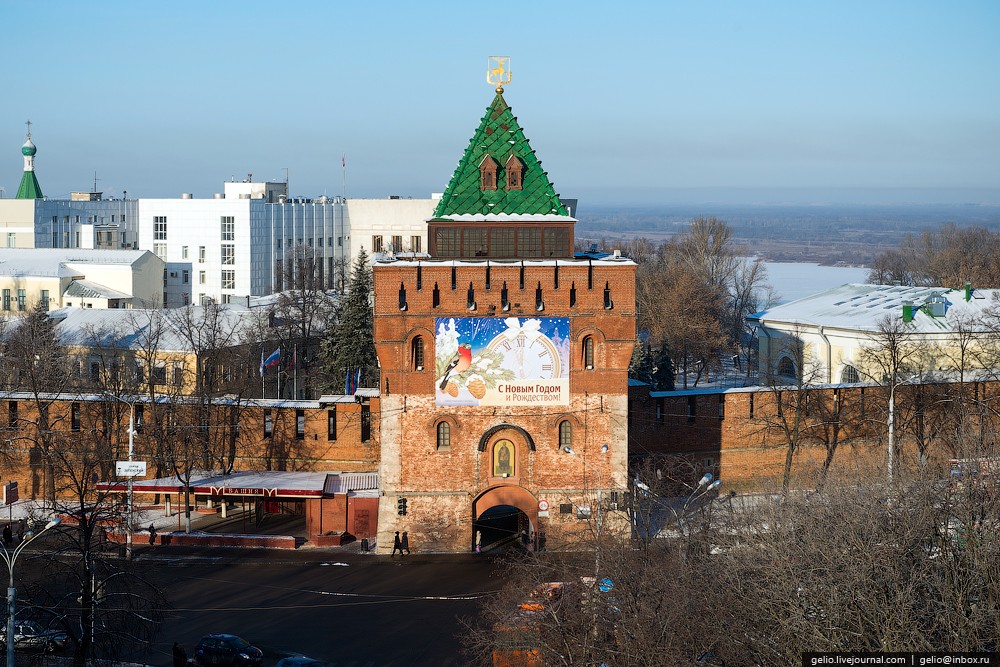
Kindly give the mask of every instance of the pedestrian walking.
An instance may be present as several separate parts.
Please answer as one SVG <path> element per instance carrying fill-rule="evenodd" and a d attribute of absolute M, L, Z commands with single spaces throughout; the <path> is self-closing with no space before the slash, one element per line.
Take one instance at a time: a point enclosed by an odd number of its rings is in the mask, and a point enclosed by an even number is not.
<path fill-rule="evenodd" d="M 476 531 L 475 550 L 476 553 L 481 553 L 482 545 L 482 535 L 481 531 Z"/>
<path fill-rule="evenodd" d="M 403 554 L 402 545 L 401 543 L 400 532 L 396 530 L 394 537 L 394 543 L 393 550 L 391 556 L 393 558 L 396 554 L 397 549 L 402 557 Z"/>
<path fill-rule="evenodd" d="M 401 538 L 401 548 L 400 553 L 403 554 L 403 551 L 405 551 L 406 555 L 410 555 L 410 550 L 408 536 L 408 532 L 404 531 Z"/>
<path fill-rule="evenodd" d="M 173 667 L 186 667 L 187 663 L 187 655 L 185 650 L 176 640 L 173 645 L 172 653 L 173 657 Z"/>
<path fill-rule="evenodd" d="M 155 545 L 157 534 L 154 524 L 150 524 L 148 529 L 149 535 L 149 545 Z"/>
<path fill-rule="evenodd" d="M 10 524 L 8 524 L 4 527 L 2 535 L 3 541 L 5 547 L 11 547 L 13 540 L 13 536 Z"/>

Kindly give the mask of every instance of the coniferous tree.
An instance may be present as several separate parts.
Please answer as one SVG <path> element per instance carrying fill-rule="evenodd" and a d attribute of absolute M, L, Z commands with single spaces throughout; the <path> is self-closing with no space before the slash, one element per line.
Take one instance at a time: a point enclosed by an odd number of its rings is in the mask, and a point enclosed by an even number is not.
<path fill-rule="evenodd" d="M 674 387 L 674 373 L 669 351 L 664 347 L 653 348 L 648 342 L 637 341 L 629 367 L 629 377 L 647 383 L 653 391 L 672 391 Z"/>
<path fill-rule="evenodd" d="M 347 377 L 361 371 L 358 386 L 378 387 L 380 379 L 374 339 L 374 322 L 371 298 L 373 287 L 372 273 L 367 254 L 362 250 L 354 264 L 349 289 L 336 306 L 333 326 L 329 328 L 321 346 L 322 358 L 329 381 L 328 389 L 337 392 L 343 391 Z"/>

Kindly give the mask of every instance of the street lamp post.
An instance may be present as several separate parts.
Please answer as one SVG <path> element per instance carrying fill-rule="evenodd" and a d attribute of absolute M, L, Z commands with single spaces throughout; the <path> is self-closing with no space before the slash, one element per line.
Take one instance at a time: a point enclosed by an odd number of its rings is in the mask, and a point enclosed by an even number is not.
<path fill-rule="evenodd" d="M 133 502 L 133 486 L 134 476 L 131 472 L 128 476 L 127 487 L 126 516 L 125 522 L 126 526 L 126 559 L 131 560 L 133 556 L 133 528 L 132 524 Z M 135 413 L 135 402 L 127 401 L 113 394 L 105 393 L 105 395 L 110 397 L 129 406 L 130 411 L 129 418 L 128 441 L 128 461 L 132 462 L 134 458 Z"/>
<path fill-rule="evenodd" d="M 133 501 L 133 486 L 134 476 L 129 473 L 128 480 L 126 516 L 126 559 L 131 561 L 133 554 L 133 528 L 132 523 Z M 130 410 L 128 440 L 128 460 L 133 462 L 134 454 L 134 437 L 135 431 L 134 416 L 135 408 L 134 403 L 129 403 Z"/>
<path fill-rule="evenodd" d="M 722 483 L 722 479 L 715 479 L 714 482 L 712 473 L 705 473 L 701 478 L 693 491 L 685 500 L 681 507 L 680 514 L 672 507 L 670 508 L 674 513 L 679 528 L 682 519 L 686 519 L 688 513 L 688 509 L 694 500 L 702 497 L 718 488 Z"/>
<path fill-rule="evenodd" d="M 722 483 L 722 479 L 714 479 L 712 473 L 705 473 L 700 479 L 694 489 L 683 501 L 678 509 L 675 502 L 661 502 L 657 499 L 656 506 L 669 509 L 679 530 L 683 528 L 683 520 L 687 518 L 688 511 L 694 501 L 702 498 L 709 493 L 717 489 Z M 638 495 L 652 496 L 656 499 L 649 486 L 640 480 L 637 473 L 633 482 L 633 527 L 637 536 L 641 536 L 639 530 L 639 521 L 636 509 Z M 652 521 L 646 521 L 644 529 L 644 540 L 649 540 L 649 527 Z M 657 527 L 657 535 L 661 529 Z"/>
<path fill-rule="evenodd" d="M 9 570 L 9 584 L 7 592 L 7 609 L 8 615 L 6 629 L 6 664 L 10 667 L 14 667 L 15 643 L 15 628 L 16 590 L 14 584 L 14 571 L 16 560 L 27 544 L 49 529 L 59 524 L 61 519 L 55 517 L 47 523 L 43 529 L 36 534 L 27 537 L 10 552 L 5 545 L 2 552 L 2 557 Z"/>

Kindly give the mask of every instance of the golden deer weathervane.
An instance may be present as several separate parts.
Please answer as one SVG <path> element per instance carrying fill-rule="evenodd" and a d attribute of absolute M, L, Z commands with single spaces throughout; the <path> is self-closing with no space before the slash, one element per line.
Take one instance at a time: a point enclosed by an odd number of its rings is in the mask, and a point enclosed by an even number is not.
<path fill-rule="evenodd" d="M 503 93 L 503 85 L 508 85 L 511 81 L 510 60 L 510 56 L 490 56 L 488 59 L 488 68 L 486 80 L 490 84 L 496 86 L 496 91 L 499 95 Z"/>

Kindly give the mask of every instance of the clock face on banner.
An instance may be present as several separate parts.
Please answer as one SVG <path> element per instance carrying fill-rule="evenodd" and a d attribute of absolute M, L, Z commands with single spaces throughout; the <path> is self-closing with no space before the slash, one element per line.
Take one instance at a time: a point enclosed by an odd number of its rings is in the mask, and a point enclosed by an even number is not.
<path fill-rule="evenodd" d="M 559 350 L 549 337 L 543 334 L 539 334 L 530 340 L 525 333 L 519 332 L 512 339 L 503 333 L 496 336 L 487 346 L 488 350 L 499 352 L 503 359 L 500 365 L 511 370 L 517 379 L 551 379 L 560 377 L 560 363 Z"/>
<path fill-rule="evenodd" d="M 570 336 L 568 318 L 437 318 L 436 323 L 436 402 L 438 406 L 483 405 L 499 406 L 526 405 L 567 405 L 569 401 L 569 358 Z"/>

